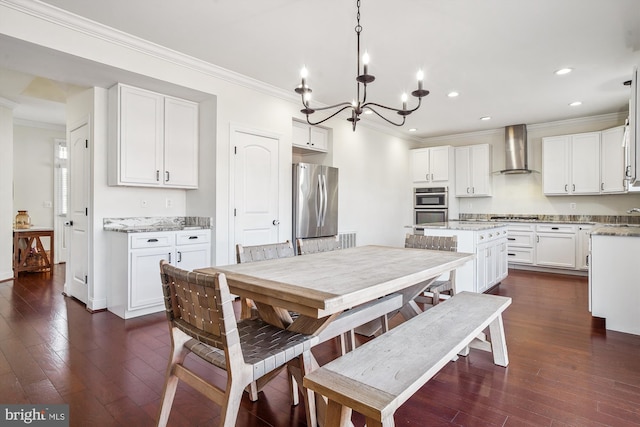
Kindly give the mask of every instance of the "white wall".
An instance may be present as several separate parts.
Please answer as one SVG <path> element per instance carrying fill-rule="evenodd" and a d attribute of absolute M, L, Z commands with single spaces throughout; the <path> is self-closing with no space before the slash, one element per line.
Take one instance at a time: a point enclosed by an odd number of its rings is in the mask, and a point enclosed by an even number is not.
<path fill-rule="evenodd" d="M 13 229 L 13 220 L 16 216 L 13 212 L 13 114 L 12 109 L 0 103 L 0 153 L 3 153 L 0 157 L 0 281 L 12 278 L 13 274 L 12 265 L 13 243 L 12 231 Z"/>
<path fill-rule="evenodd" d="M 54 227 L 54 212 L 53 208 L 54 196 L 54 151 L 55 139 L 66 139 L 65 131 L 36 126 L 16 125 L 14 129 L 14 194 L 13 201 L 15 210 L 27 210 L 33 226 Z M 45 246 L 49 244 L 48 239 L 45 239 Z M 48 203 L 49 207 L 44 205 Z"/>
<path fill-rule="evenodd" d="M 460 213 L 545 214 L 578 215 L 626 215 L 627 209 L 640 206 L 640 195 L 636 193 L 617 195 L 589 196 L 545 196 L 542 191 L 542 176 L 539 172 L 526 175 L 493 175 L 493 197 L 483 198 L 458 198 Z M 542 138 L 549 136 L 599 131 L 624 124 L 625 114 L 610 114 L 600 116 L 571 120 L 539 124 L 527 125 L 529 146 L 529 168 L 541 172 L 542 168 Z M 457 146 L 487 143 L 492 145 L 492 171 L 504 169 L 505 159 L 504 128 L 491 131 L 453 135 L 426 139 L 418 146 L 427 146 L 450 145 Z M 570 209 L 570 203 L 576 203 L 576 209 Z"/>

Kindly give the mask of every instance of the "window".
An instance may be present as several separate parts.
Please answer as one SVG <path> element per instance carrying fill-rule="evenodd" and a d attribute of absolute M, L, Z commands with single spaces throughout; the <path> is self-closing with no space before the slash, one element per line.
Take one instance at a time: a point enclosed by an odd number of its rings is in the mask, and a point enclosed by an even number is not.
<path fill-rule="evenodd" d="M 68 149 L 65 140 L 60 140 L 56 139 L 55 144 L 55 204 L 55 214 L 58 216 L 66 216 L 68 211 Z"/>

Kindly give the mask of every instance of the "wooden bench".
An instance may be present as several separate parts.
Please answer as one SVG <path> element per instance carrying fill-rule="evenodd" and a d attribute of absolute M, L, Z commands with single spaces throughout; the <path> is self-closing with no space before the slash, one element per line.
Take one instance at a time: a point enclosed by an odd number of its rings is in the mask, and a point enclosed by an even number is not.
<path fill-rule="evenodd" d="M 512 303 L 508 297 L 462 292 L 430 309 L 350 352 L 307 374 L 303 381 L 303 386 L 329 398 L 324 427 L 344 426 L 349 425 L 352 409 L 366 416 L 366 426 L 394 426 L 394 414 L 397 408 L 408 399 L 443 367 L 459 354 L 468 354 L 468 346 L 488 325 L 491 339 L 491 348 L 495 364 L 507 367 L 508 358 L 501 313 Z"/>

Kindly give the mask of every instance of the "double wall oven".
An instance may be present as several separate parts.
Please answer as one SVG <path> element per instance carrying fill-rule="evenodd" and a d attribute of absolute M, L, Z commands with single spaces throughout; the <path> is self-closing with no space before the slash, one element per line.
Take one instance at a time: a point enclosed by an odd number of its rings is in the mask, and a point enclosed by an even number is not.
<path fill-rule="evenodd" d="M 435 223 L 448 221 L 448 187 L 430 187 L 426 188 L 414 188 L 414 224 Z"/>

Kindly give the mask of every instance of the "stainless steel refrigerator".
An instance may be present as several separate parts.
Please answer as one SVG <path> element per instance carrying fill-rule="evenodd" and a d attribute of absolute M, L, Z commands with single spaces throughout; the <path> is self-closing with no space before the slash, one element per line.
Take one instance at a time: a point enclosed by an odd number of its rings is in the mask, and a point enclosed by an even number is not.
<path fill-rule="evenodd" d="M 293 165 L 293 239 L 300 238 L 331 236 L 338 234 L 338 168 L 306 163 L 298 163 Z"/>

